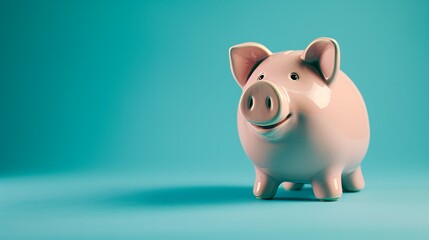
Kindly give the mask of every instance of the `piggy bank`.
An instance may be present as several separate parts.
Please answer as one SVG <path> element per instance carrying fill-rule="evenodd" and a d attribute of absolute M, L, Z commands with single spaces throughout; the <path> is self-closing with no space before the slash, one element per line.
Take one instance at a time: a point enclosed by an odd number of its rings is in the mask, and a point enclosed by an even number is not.
<path fill-rule="evenodd" d="M 230 47 L 230 64 L 233 76 L 242 89 L 242 93 L 238 108 L 238 131 L 240 140 L 245 152 L 254 164 L 256 175 L 253 192 L 256 197 L 262 199 L 274 198 L 280 184 L 287 190 L 299 190 L 307 183 L 311 184 L 316 198 L 329 201 L 339 199 L 344 191 L 358 191 L 364 188 L 364 181 L 361 168 L 361 163 L 367 151 L 370 137 L 369 119 L 364 101 L 359 91 L 352 81 L 340 68 L 340 50 L 336 40 L 329 38 L 318 38 L 309 44 L 305 50 L 297 50 L 274 53 L 261 44 L 249 42 Z"/>

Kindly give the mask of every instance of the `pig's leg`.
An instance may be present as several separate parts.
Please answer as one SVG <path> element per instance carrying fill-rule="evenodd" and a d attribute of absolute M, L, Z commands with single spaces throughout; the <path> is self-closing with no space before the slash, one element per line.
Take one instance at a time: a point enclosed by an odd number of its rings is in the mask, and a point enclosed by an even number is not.
<path fill-rule="evenodd" d="M 302 189 L 304 185 L 303 183 L 286 182 L 285 182 L 281 185 L 285 188 L 283 189 L 289 190 L 293 190 L 298 191 Z"/>
<path fill-rule="evenodd" d="M 311 180 L 312 188 L 313 186 L 313 191 L 317 199 L 325 201 L 334 201 L 340 198 L 342 194 L 342 185 L 341 180 L 342 168 L 332 167 L 320 172 L 314 176 Z"/>
<path fill-rule="evenodd" d="M 264 172 L 257 168 L 255 168 L 256 173 L 256 177 L 253 191 L 255 196 L 260 199 L 270 199 L 274 197 L 280 184 L 280 182 L 276 179 L 270 176 Z"/>
<path fill-rule="evenodd" d="M 357 168 L 353 171 L 342 176 L 342 185 L 345 191 L 354 192 L 359 191 L 363 189 L 365 184 L 361 169 L 360 165 L 358 168 Z"/>

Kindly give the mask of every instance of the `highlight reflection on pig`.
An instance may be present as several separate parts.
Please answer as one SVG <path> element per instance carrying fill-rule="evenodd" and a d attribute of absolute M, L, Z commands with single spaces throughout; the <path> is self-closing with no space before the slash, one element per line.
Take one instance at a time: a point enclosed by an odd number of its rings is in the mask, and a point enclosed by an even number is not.
<path fill-rule="evenodd" d="M 243 90 L 238 109 L 238 129 L 240 140 L 246 153 L 255 165 L 256 177 L 253 194 L 258 198 L 269 199 L 274 197 L 281 182 L 286 190 L 300 190 L 305 183 L 311 183 L 316 198 L 323 200 L 335 200 L 341 197 L 343 191 L 358 191 L 364 188 L 364 181 L 360 164 L 368 149 L 370 136 L 368 115 L 364 101 L 359 91 L 347 75 L 340 70 L 340 51 L 336 40 L 328 38 L 317 38 L 303 51 L 287 51 L 272 54 L 264 45 L 256 43 L 244 43 L 229 48 L 232 75 Z"/>

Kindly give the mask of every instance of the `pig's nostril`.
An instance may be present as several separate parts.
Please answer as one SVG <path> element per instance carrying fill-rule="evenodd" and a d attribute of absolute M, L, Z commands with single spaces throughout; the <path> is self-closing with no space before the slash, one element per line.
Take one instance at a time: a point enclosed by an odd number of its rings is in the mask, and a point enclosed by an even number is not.
<path fill-rule="evenodd" d="M 254 97 L 250 96 L 248 98 L 248 109 L 251 110 L 252 110 L 253 106 L 254 102 L 253 104 L 253 98 Z"/>
<path fill-rule="evenodd" d="M 271 97 L 267 96 L 266 99 L 266 105 L 269 110 L 272 110 L 272 102 Z"/>

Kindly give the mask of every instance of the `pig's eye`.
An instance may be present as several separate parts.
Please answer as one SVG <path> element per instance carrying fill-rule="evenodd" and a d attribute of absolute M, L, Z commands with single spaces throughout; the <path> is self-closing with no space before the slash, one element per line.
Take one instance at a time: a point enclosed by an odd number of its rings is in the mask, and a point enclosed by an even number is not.
<path fill-rule="evenodd" d="M 264 73 L 261 73 L 258 77 L 257 79 L 259 80 L 263 80 L 265 76 Z"/>
<path fill-rule="evenodd" d="M 299 79 L 299 75 L 295 72 L 292 72 L 289 76 L 291 80 L 298 80 Z"/>

